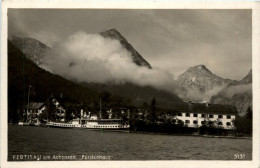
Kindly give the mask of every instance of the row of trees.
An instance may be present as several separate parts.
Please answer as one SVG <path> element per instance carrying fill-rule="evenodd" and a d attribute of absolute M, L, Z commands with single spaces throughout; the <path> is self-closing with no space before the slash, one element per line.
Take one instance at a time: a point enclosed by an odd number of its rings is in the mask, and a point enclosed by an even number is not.
<path fill-rule="evenodd" d="M 55 106 L 50 102 L 46 104 L 46 108 L 45 112 L 36 117 L 42 122 L 47 120 L 56 121 L 61 120 L 63 116 L 66 121 L 71 121 L 73 117 L 77 118 L 80 117 L 80 109 L 83 109 L 85 111 L 90 111 L 94 114 L 99 115 L 101 111 L 102 118 L 108 118 L 110 113 L 106 112 L 112 109 L 110 117 L 115 118 L 121 118 L 126 121 L 130 122 L 131 129 L 132 131 L 149 132 L 176 133 L 184 134 L 185 133 L 190 133 L 195 131 L 201 134 L 215 134 L 219 135 L 227 133 L 221 126 L 217 126 L 214 122 L 205 122 L 205 124 L 199 128 L 189 128 L 181 121 L 176 119 L 177 111 L 172 109 L 168 109 L 158 108 L 156 98 L 153 98 L 149 105 L 146 101 L 140 106 L 137 107 L 132 105 L 131 100 L 118 96 L 112 96 L 108 91 L 104 91 L 99 94 L 99 98 L 87 105 L 76 105 L 72 103 L 67 105 L 66 110 L 65 116 L 54 115 L 58 113 L 58 112 Z M 237 116 L 236 120 L 233 121 L 233 125 L 234 125 L 236 129 L 237 135 L 248 134 L 252 134 L 252 110 L 249 106 L 246 117 L 241 117 Z M 77 110 L 76 116 L 72 116 L 74 115 Z M 20 114 L 20 118 L 24 117 Z M 20 110 L 21 114 L 22 114 L 22 110 Z M 124 113 L 121 111 L 124 110 Z"/>
<path fill-rule="evenodd" d="M 205 119 L 205 124 L 200 127 L 196 128 L 190 128 L 180 120 L 176 120 L 176 116 L 178 111 L 172 109 L 168 109 L 158 108 L 156 98 L 153 98 L 149 104 L 145 102 L 139 107 L 133 106 L 131 105 L 131 101 L 117 96 L 112 96 L 109 92 L 105 91 L 99 94 L 100 102 L 96 101 L 89 105 L 83 107 L 85 111 L 91 111 L 97 114 L 101 111 L 102 118 L 108 118 L 108 111 L 112 109 L 112 118 L 120 118 L 126 121 L 130 122 L 131 129 L 132 131 L 149 132 L 173 133 L 182 134 L 188 134 L 194 132 L 201 134 L 220 135 L 226 135 L 228 131 L 223 129 L 223 127 L 218 125 L 218 121 L 206 121 Z M 252 134 L 252 110 L 250 106 L 247 110 L 247 113 L 245 117 L 241 117 L 237 116 L 235 120 L 233 120 L 234 130 L 236 130 L 237 135 L 248 134 Z M 50 104 L 47 110 L 47 118 L 55 119 L 51 112 L 55 110 L 53 106 Z M 65 117 L 66 121 L 70 121 L 72 118 L 73 108 L 68 108 Z M 122 114 L 122 109 L 126 111 Z M 79 117 L 79 112 L 77 117 Z"/>

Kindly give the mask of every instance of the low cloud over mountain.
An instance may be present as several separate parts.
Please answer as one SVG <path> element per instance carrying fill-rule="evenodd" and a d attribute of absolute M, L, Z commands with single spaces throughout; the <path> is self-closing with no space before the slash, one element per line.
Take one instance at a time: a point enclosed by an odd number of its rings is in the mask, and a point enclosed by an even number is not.
<path fill-rule="evenodd" d="M 133 50 L 129 50 L 122 42 L 116 38 L 106 37 L 105 35 L 95 34 L 88 34 L 84 32 L 77 32 L 66 39 L 61 43 L 54 45 L 52 49 L 46 53 L 42 61 L 44 67 L 52 72 L 80 82 L 86 81 L 91 82 L 105 83 L 107 82 L 122 83 L 129 82 L 143 86 L 152 86 L 156 88 L 173 92 L 176 87 L 173 74 L 169 72 L 154 68 L 152 69 L 148 62 L 143 59 L 139 54 L 133 58 Z"/>
<path fill-rule="evenodd" d="M 250 105 L 252 108 L 252 70 L 250 70 L 250 71 L 246 77 L 239 81 L 235 81 L 231 83 L 217 94 L 218 95 L 213 96 L 210 101 L 212 103 L 225 104 L 232 105 L 236 106 L 238 111 L 241 116 L 245 115 L 248 108 Z"/>

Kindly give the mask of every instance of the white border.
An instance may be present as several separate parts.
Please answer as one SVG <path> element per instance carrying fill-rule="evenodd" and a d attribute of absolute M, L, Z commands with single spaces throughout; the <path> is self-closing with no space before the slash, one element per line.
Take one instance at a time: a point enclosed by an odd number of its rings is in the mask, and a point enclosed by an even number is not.
<path fill-rule="evenodd" d="M 227 1 L 211 2 L 204 1 L 202 2 L 169 2 L 145 1 L 141 2 L 133 1 L 104 1 L 66 2 L 59 1 L 53 2 L 20 1 L 20 2 L 10 0 L 2 2 L 2 16 L 1 61 L 1 138 L 1 167 L 6 168 L 13 167 L 17 168 L 24 167 L 28 168 L 33 167 L 45 168 L 48 167 L 59 167 L 63 168 L 72 167 L 114 167 L 112 168 L 119 167 L 171 167 L 222 167 L 260 167 L 259 158 L 260 158 L 259 153 L 260 149 L 259 146 L 260 138 L 259 140 L 260 116 L 260 105 L 259 101 L 260 79 L 260 35 L 260 2 L 225 2 Z M 187 160 L 183 161 L 179 161 L 175 160 L 171 161 L 46 161 L 32 162 L 34 161 L 26 162 L 7 162 L 7 85 L 7 8 L 88 8 L 127 9 L 131 8 L 136 9 L 151 9 L 149 8 L 158 9 L 252 9 L 253 25 L 253 48 L 252 52 L 253 56 L 252 62 L 253 72 L 253 113 L 254 111 L 253 124 L 253 161 L 191 161 Z"/>

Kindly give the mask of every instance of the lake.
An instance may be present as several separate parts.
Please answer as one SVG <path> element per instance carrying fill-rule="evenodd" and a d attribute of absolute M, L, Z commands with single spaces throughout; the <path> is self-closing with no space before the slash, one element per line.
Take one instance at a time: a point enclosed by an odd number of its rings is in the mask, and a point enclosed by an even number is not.
<path fill-rule="evenodd" d="M 142 134 L 122 132 L 101 131 L 97 131 L 85 129 L 69 129 L 27 126 L 8 125 L 8 160 L 11 161 L 58 160 L 233 160 L 235 156 L 242 156 L 241 159 L 246 160 L 252 160 L 252 140 L 244 139 L 208 138 L 204 137 L 186 136 L 162 135 Z"/>

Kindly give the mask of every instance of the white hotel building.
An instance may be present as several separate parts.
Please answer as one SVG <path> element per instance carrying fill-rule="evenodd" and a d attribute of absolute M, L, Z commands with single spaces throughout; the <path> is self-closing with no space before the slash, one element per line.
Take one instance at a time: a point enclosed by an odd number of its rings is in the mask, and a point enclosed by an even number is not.
<path fill-rule="evenodd" d="M 192 102 L 188 103 L 187 108 L 182 109 L 182 110 L 177 114 L 176 119 L 183 121 L 184 123 L 187 127 L 198 128 L 203 125 L 206 124 L 213 125 L 220 128 L 229 129 L 229 130 L 234 129 L 234 126 L 232 120 L 236 119 L 237 112 L 236 108 L 232 106 L 226 105 L 213 104 L 205 103 L 190 103 Z"/>

